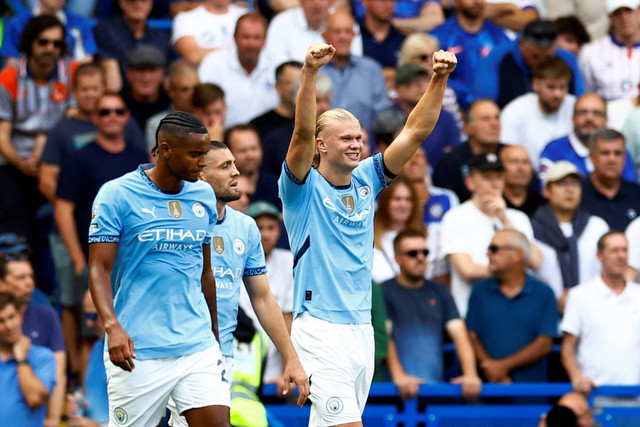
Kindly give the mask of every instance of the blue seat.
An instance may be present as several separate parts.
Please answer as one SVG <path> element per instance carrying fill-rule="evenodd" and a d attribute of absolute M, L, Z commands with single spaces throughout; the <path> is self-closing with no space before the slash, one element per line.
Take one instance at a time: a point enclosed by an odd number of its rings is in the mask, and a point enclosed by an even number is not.
<path fill-rule="evenodd" d="M 509 427 L 516 426 L 523 427 L 530 426 L 534 427 L 538 425 L 541 415 L 547 412 L 552 407 L 549 405 L 498 405 L 476 406 L 448 405 L 432 405 L 427 408 L 428 427 L 462 427 L 466 426 L 483 427 Z"/>

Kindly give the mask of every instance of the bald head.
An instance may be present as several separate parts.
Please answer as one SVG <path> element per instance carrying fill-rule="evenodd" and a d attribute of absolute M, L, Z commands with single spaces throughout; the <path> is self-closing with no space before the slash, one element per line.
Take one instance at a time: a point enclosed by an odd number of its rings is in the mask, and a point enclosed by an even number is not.
<path fill-rule="evenodd" d="M 505 186 L 508 188 L 527 188 L 533 176 L 533 167 L 530 160 L 530 157 L 526 149 L 518 145 L 508 145 L 501 150 L 500 157 L 505 169 Z"/>
<path fill-rule="evenodd" d="M 323 35 L 326 42 L 333 45 L 336 49 L 334 57 L 341 57 L 345 58 L 349 56 L 351 44 L 355 36 L 354 26 L 355 22 L 351 14 L 343 11 L 338 11 L 329 16 L 327 23 L 326 29 Z"/>

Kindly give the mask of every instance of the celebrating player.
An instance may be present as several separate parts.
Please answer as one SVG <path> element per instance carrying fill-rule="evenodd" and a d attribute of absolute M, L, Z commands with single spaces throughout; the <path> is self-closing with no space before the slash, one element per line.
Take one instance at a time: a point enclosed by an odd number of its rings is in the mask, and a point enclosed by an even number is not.
<path fill-rule="evenodd" d="M 448 76 L 456 66 L 457 60 L 452 53 L 440 51 L 433 54 L 434 74 L 425 93 L 407 119 L 406 125 L 387 150 L 360 162 L 363 147 L 361 126 L 356 117 L 343 109 L 332 109 L 322 114 L 316 121 L 315 78 L 319 69 L 330 61 L 335 51 L 331 45 L 316 42 L 307 51 L 296 105 L 295 128 L 279 181 L 285 223 L 294 257 L 294 318 L 291 336 L 305 371 L 310 376 L 311 426 L 362 426 L 361 417 L 372 380 L 374 361 L 374 343 L 371 322 L 371 268 L 373 253 L 373 220 L 376 194 L 394 178 L 432 130 L 437 122 Z"/>

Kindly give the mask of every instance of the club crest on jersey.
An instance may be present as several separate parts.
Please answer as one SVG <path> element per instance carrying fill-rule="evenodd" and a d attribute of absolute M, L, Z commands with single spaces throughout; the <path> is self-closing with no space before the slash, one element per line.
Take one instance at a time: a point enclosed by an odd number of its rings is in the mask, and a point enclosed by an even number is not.
<path fill-rule="evenodd" d="M 355 209 L 355 205 L 353 196 L 342 196 L 342 201 L 348 212 L 348 213 L 352 213 Z"/>
<path fill-rule="evenodd" d="M 96 218 L 98 214 L 98 211 L 100 203 L 99 201 L 96 201 L 94 204 L 92 211 L 91 221 L 94 221 Z"/>
<path fill-rule="evenodd" d="M 243 241 L 241 239 L 237 238 L 235 239 L 234 240 L 233 246 L 234 252 L 235 252 L 239 255 L 240 255 L 244 254 L 245 250 L 245 245 Z"/>
<path fill-rule="evenodd" d="M 358 194 L 361 199 L 366 199 L 371 193 L 369 186 L 363 186 L 358 189 Z"/>
<path fill-rule="evenodd" d="M 204 208 L 200 202 L 195 202 L 192 207 L 192 210 L 195 216 L 199 218 L 200 218 L 204 217 L 205 213 L 205 209 Z"/>
<path fill-rule="evenodd" d="M 168 202 L 168 206 L 170 214 L 176 219 L 177 219 L 181 218 L 183 211 L 182 213 L 182 208 L 180 202 L 176 200 L 172 200 Z"/>
<path fill-rule="evenodd" d="M 122 408 L 117 406 L 114 410 L 114 416 L 116 420 L 119 424 L 123 424 L 127 422 L 128 420 L 128 415 L 126 411 Z"/>
<path fill-rule="evenodd" d="M 214 236 L 212 239 L 213 249 L 214 247 L 215 252 L 221 255 L 225 250 L 224 240 L 223 237 L 219 236 Z"/>

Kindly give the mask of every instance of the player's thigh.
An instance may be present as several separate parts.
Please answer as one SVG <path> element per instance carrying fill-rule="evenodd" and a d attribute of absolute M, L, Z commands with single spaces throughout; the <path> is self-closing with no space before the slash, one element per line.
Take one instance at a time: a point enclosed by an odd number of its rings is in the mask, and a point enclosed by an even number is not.
<path fill-rule="evenodd" d="M 221 427 L 230 427 L 230 409 L 228 406 L 216 405 L 214 406 L 209 406 L 198 408 L 193 408 L 185 411 L 183 414 L 187 421 L 190 427 L 208 427 L 212 426 Z"/>

